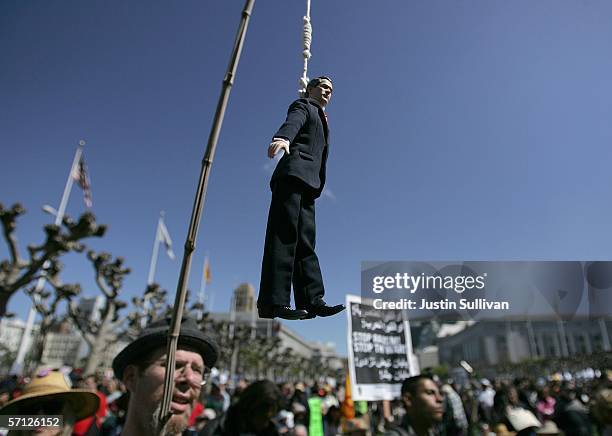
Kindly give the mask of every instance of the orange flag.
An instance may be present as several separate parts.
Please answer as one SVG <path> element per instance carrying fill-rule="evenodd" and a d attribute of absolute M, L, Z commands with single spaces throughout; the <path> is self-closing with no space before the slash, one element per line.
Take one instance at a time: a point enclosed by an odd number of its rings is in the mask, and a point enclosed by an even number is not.
<path fill-rule="evenodd" d="M 345 389 L 345 398 L 341 406 L 341 412 L 342 416 L 346 419 L 353 419 L 355 416 L 355 411 L 351 388 L 350 377 L 348 369 L 346 374 Z"/>
<path fill-rule="evenodd" d="M 209 284 L 211 281 L 211 275 L 208 257 L 205 258 L 204 271 L 204 275 L 206 283 Z"/>

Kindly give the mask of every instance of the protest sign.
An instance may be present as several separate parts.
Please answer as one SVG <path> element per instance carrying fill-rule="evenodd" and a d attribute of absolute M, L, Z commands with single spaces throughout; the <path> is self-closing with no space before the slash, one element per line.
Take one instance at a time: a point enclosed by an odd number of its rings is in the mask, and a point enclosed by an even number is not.
<path fill-rule="evenodd" d="M 409 324 L 402 312 L 394 310 L 379 310 L 374 308 L 370 302 L 357 296 L 347 295 L 348 337 L 349 369 L 352 387 L 353 399 L 369 401 L 389 400 L 400 397 L 401 382 L 405 379 L 417 373 L 412 357 L 412 348 Z"/>

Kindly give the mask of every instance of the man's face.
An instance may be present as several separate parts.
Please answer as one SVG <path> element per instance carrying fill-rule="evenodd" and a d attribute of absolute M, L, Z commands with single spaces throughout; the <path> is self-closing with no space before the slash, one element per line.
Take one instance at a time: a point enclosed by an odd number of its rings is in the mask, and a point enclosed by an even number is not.
<path fill-rule="evenodd" d="M 83 388 L 91 391 L 96 392 L 97 390 L 97 384 L 94 376 L 89 376 L 84 380 L 83 387 Z"/>
<path fill-rule="evenodd" d="M 431 424 L 442 421 L 443 414 L 444 410 L 443 405 L 443 399 L 436 384 L 432 380 L 424 379 L 418 383 L 417 389 L 414 395 L 410 393 L 406 393 L 403 398 L 407 408 L 407 411 L 411 413 L 411 418 L 417 419 Z"/>
<path fill-rule="evenodd" d="M 127 367 L 124 374 L 124 381 L 130 392 L 130 403 L 136 405 L 137 418 L 141 427 L 149 428 L 154 432 L 156 428 L 163 395 L 166 357 L 164 349 L 160 349 L 152 356 L 150 364 L 142 371 L 132 365 Z M 176 353 L 175 384 L 171 404 L 171 412 L 174 416 L 169 421 L 167 428 L 169 434 L 179 434 L 187 427 L 189 418 L 200 393 L 205 368 L 202 356 L 197 352 L 187 349 L 179 349 Z"/>
<path fill-rule="evenodd" d="M 309 97 L 315 99 L 321 106 L 325 107 L 330 101 L 333 90 L 331 82 L 327 80 L 323 79 L 319 84 L 313 87 L 308 88 L 308 93 Z"/>

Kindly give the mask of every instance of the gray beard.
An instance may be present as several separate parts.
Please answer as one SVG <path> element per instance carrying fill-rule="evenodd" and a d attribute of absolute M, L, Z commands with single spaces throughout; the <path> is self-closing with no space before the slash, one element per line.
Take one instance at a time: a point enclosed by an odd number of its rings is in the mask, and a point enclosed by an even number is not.
<path fill-rule="evenodd" d="M 180 435 L 187 427 L 188 422 L 183 420 L 183 418 L 178 416 L 172 415 L 166 424 L 163 435 L 170 436 Z M 158 430 L 159 426 L 159 416 L 161 409 L 161 401 L 157 406 L 153 413 L 151 417 L 150 426 L 151 426 L 149 434 L 153 435 L 157 435 Z"/>

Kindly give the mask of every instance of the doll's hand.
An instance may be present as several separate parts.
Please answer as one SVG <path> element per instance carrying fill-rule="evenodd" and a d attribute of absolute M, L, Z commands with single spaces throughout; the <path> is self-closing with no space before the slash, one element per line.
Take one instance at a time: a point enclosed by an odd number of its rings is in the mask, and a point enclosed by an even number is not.
<path fill-rule="evenodd" d="M 268 158 L 273 158 L 282 148 L 285 152 L 285 153 L 289 154 L 289 146 L 290 144 L 288 140 L 280 138 L 274 138 L 270 145 L 269 144 L 268 153 Z"/>

